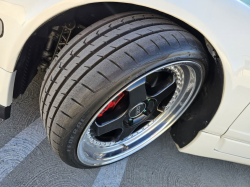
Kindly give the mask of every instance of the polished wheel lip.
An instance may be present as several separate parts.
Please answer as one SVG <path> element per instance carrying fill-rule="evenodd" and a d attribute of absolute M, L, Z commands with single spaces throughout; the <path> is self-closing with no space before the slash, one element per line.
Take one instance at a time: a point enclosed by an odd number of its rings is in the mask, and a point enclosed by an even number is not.
<path fill-rule="evenodd" d="M 126 157 L 137 151 L 151 142 L 159 136 L 169 128 L 181 115 L 191 103 L 197 94 L 202 84 L 204 78 L 202 66 L 198 63 L 194 61 L 178 61 L 176 62 L 170 63 L 159 67 L 147 73 L 131 83 L 121 90 L 108 101 L 106 103 L 96 114 L 92 119 L 87 125 L 81 137 L 77 147 L 77 155 L 79 160 L 84 164 L 90 166 L 96 166 L 105 165 L 117 161 Z M 169 104 L 161 115 L 147 125 L 142 129 L 135 133 L 135 135 L 127 139 L 123 142 L 99 142 L 95 140 L 90 136 L 89 129 L 92 124 L 98 115 L 108 104 L 111 101 L 118 95 L 122 92 L 127 89 L 136 82 L 154 72 L 159 71 L 163 69 L 174 69 L 173 67 L 180 67 L 182 65 L 186 72 L 193 71 L 195 75 L 195 83 L 189 83 L 186 87 L 184 95 L 179 96 L 178 94 L 173 102 Z M 115 155 L 108 156 L 111 152 Z M 177 77 L 183 75 L 179 75 L 177 71 Z M 183 88 L 179 91 L 183 93 Z M 180 80 L 184 81 L 184 77 Z M 120 148 L 116 150 L 117 146 Z M 185 102 L 182 102 L 183 98 Z M 194 84 L 197 82 L 199 84 Z M 177 103 L 179 105 L 174 105 Z M 94 150 L 99 150 L 100 152 Z M 189 95 L 185 95 L 187 93 Z"/>

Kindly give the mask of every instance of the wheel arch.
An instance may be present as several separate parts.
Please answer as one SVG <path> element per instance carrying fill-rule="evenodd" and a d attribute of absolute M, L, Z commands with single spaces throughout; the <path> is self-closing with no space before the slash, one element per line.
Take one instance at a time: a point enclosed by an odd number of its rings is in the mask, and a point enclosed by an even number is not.
<path fill-rule="evenodd" d="M 12 55 L 12 59 L 16 59 L 14 61 L 5 66 L 2 66 L 3 69 L 10 71 L 10 72 L 14 70 L 18 62 L 19 56 L 26 44 L 28 40 L 38 29 L 42 27 L 49 22 L 54 20 L 59 16 L 74 9 L 91 5 L 95 8 L 94 6 L 102 3 L 107 4 L 112 2 L 105 0 L 92 1 L 94 0 L 84 1 L 78 1 L 74 0 L 72 1 L 62 1 L 58 2 L 52 1 L 44 9 L 38 8 L 39 4 L 30 6 L 26 5 L 30 2 L 28 0 L 24 6 L 25 11 L 27 8 L 26 18 L 29 17 L 29 18 L 21 24 L 22 28 L 20 34 L 23 37 L 19 37 L 15 42 L 17 47 Z M 112 3 L 135 6 L 136 5 L 142 9 L 149 10 L 167 15 L 175 19 L 176 22 L 178 20 L 193 29 L 194 32 L 197 32 L 204 36 L 214 47 L 217 50 L 215 45 L 214 35 L 208 27 L 204 24 L 202 19 L 199 19 L 198 14 L 193 14 L 189 11 L 190 9 L 188 5 L 185 9 L 185 5 L 181 2 L 160 0 L 157 4 L 152 1 L 128 0 L 113 0 Z M 31 8 L 35 10 L 38 9 L 38 14 L 36 15 L 32 12 L 28 12 Z M 109 10 L 114 14 L 119 12 L 113 11 Z M 99 11 L 97 10 L 91 11 L 93 12 Z"/>

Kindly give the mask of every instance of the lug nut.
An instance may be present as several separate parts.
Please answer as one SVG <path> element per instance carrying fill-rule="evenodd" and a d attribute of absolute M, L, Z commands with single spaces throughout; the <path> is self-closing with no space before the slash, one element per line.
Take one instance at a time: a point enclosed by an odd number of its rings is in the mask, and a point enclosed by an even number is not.
<path fill-rule="evenodd" d="M 127 119 L 125 119 L 124 122 L 125 125 L 130 126 L 133 124 L 133 119 L 131 118 Z"/>
<path fill-rule="evenodd" d="M 147 115 L 151 112 L 145 109 L 143 110 L 143 114 Z"/>

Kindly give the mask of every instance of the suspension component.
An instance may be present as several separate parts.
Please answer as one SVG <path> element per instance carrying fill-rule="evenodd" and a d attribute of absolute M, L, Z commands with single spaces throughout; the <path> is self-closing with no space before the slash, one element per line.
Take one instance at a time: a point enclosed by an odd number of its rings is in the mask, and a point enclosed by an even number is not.
<path fill-rule="evenodd" d="M 49 34 L 46 46 L 42 54 L 42 63 L 41 61 L 39 68 L 40 66 L 41 71 L 45 71 L 56 56 L 61 50 L 68 42 L 72 33 L 72 31 L 76 26 L 75 20 L 70 22 L 66 23 L 62 26 L 57 26 L 53 27 L 51 33 Z"/>
<path fill-rule="evenodd" d="M 56 47 L 54 53 L 52 57 L 52 61 L 55 57 L 68 42 L 70 38 L 72 31 L 75 27 L 76 25 L 75 21 L 73 21 L 71 22 L 65 23 L 65 25 L 61 27 L 61 32 L 58 39 Z"/>

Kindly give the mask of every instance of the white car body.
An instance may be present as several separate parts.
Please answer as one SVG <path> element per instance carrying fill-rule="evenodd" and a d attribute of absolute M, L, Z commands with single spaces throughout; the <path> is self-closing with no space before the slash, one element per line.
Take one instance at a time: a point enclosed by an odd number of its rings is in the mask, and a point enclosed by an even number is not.
<path fill-rule="evenodd" d="M 249 124 L 250 118 L 250 37 L 250 6 L 238 0 L 216 0 L 218 1 L 206 0 L 199 1 L 191 0 L 158 0 L 154 1 L 148 0 L 112 0 L 112 2 L 118 2 L 134 4 L 143 6 L 163 12 L 181 20 L 199 31 L 210 42 L 217 52 L 222 62 L 224 74 L 224 83 L 223 94 L 220 106 L 212 120 L 207 127 L 200 132 L 193 141 L 179 151 L 196 155 L 236 162 L 244 164 L 250 165 L 250 128 Z M 0 41 L 0 105 L 7 107 L 12 103 L 12 98 L 15 76 L 15 66 L 19 55 L 25 43 L 31 34 L 41 25 L 56 15 L 71 8 L 91 3 L 100 2 L 105 2 L 105 0 L 35 0 L 6 0 L 0 1 L 0 17 L 4 24 L 4 34 Z"/>

